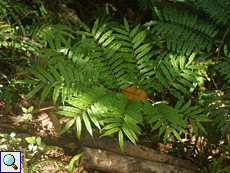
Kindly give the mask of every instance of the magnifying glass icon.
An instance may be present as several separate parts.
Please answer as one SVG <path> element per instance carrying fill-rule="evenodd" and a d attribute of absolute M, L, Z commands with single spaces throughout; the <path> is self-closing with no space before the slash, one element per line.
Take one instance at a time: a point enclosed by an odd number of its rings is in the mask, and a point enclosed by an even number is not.
<path fill-rule="evenodd" d="M 18 168 L 14 163 L 15 163 L 15 159 L 13 155 L 9 154 L 8 154 L 4 156 L 3 160 L 4 164 L 8 166 L 12 166 L 16 171 Z"/>

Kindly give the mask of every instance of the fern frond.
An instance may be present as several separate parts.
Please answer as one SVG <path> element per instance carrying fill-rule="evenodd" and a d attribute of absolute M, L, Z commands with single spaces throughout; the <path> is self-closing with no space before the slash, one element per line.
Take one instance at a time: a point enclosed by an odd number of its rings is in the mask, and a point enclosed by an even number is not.
<path fill-rule="evenodd" d="M 30 29 L 29 34 L 35 42 L 41 42 L 41 44 L 45 45 L 46 48 L 47 44 L 43 42 L 45 41 L 48 42 L 52 48 L 54 48 L 53 45 L 54 39 L 55 41 L 55 43 L 59 51 L 60 49 L 61 51 L 61 43 L 63 43 L 63 45 L 66 45 L 66 41 L 64 37 L 69 37 L 74 38 L 72 34 L 71 35 L 72 31 L 67 25 L 61 24 L 54 24 L 44 21 L 38 21 L 40 22 L 33 23 Z"/>
<path fill-rule="evenodd" d="M 74 64 L 72 64 L 72 61 L 68 60 L 68 57 L 61 55 L 57 50 L 49 49 L 40 52 L 44 52 L 43 57 L 55 55 L 56 57 L 48 62 L 50 71 L 42 69 L 43 68 L 37 67 L 39 72 L 34 69 L 29 68 L 29 71 L 40 80 L 38 87 L 34 90 L 28 95 L 28 99 L 33 96 L 36 92 L 44 86 L 45 88 L 42 94 L 41 103 L 43 102 L 47 95 L 51 90 L 51 88 L 54 88 L 53 102 L 56 103 L 58 97 L 62 92 L 62 102 L 71 97 L 75 92 L 75 94 L 80 93 L 85 90 L 94 83 L 97 79 L 97 75 L 93 75 L 93 69 L 92 63 L 89 63 L 89 59 L 84 60 L 80 58 L 76 59 Z M 28 84 L 32 82 L 28 81 L 17 81 L 17 83 L 23 82 Z M 48 51 L 52 51 L 53 52 L 45 53 Z M 53 63 L 57 63 L 54 67 Z"/>
<path fill-rule="evenodd" d="M 151 5 L 151 0 L 138 0 L 138 6 L 140 6 L 140 9 L 143 9 L 143 11 L 148 7 L 152 6 Z"/>
<path fill-rule="evenodd" d="M 229 69 L 230 65 L 230 53 L 228 53 L 227 45 L 225 45 L 224 48 L 225 59 L 224 60 L 226 61 L 221 62 L 213 68 L 216 70 L 220 73 L 220 76 L 225 76 L 224 79 L 227 82 L 222 86 L 222 90 L 224 90 L 229 86 L 230 82 L 230 67 Z"/>
<path fill-rule="evenodd" d="M 229 121 L 229 117 L 230 111 L 229 104 L 227 100 L 228 99 L 229 99 L 230 94 L 227 94 L 223 97 L 217 96 L 218 93 L 214 92 L 207 98 L 206 98 L 204 93 L 204 96 L 201 98 L 205 98 L 206 101 L 203 104 L 205 107 L 204 113 L 210 113 L 210 118 L 214 120 L 213 121 L 211 124 L 212 127 L 215 127 L 217 133 L 221 133 L 221 138 L 222 140 L 227 132 L 228 134 L 230 130 Z"/>
<path fill-rule="evenodd" d="M 103 136 L 118 132 L 123 133 L 135 144 L 138 140 L 136 134 L 141 134 L 141 130 L 137 124 L 143 124 L 143 119 L 141 113 L 141 102 L 137 100 L 133 100 L 129 101 L 123 94 L 112 94 L 107 92 L 105 88 L 101 87 L 95 87 L 91 90 L 89 90 L 85 93 L 80 94 L 76 97 L 72 97 L 66 102 L 75 107 L 63 106 L 58 107 L 66 111 L 58 111 L 57 113 L 68 116 L 73 117 L 77 122 L 77 127 L 78 135 L 81 136 L 81 119 L 83 119 L 90 134 L 92 135 L 92 131 L 91 124 L 89 118 L 100 130 L 100 124 L 108 123 L 101 131 L 107 130 L 103 135 Z M 122 148 L 122 141 L 119 142 Z M 61 133 L 65 132 L 63 130 Z M 67 128 L 64 129 L 67 130 Z"/>
<path fill-rule="evenodd" d="M 160 11 L 155 8 L 159 18 L 162 21 L 155 21 L 154 24 L 155 25 L 151 32 L 157 36 L 162 36 L 167 35 L 166 39 L 167 43 L 167 49 L 178 53 L 182 52 L 188 56 L 193 52 L 198 53 L 199 50 L 204 50 L 206 47 L 209 52 L 213 43 L 214 45 L 214 41 L 212 40 L 218 32 L 215 27 L 196 18 L 198 17 L 193 15 L 188 15 L 188 11 L 183 14 L 180 13 L 175 9 L 165 7 L 163 10 L 163 16 Z"/>
<path fill-rule="evenodd" d="M 194 3 L 198 8 L 202 8 L 204 11 L 210 15 L 210 18 L 214 18 L 212 19 L 216 20 L 217 24 L 221 22 L 224 24 L 228 23 L 226 22 L 230 19 L 229 15 L 230 13 L 229 6 L 230 8 L 229 3 L 228 1 L 216 0 L 190 0 L 191 2 L 195 2 Z"/>
<path fill-rule="evenodd" d="M 180 131 L 184 133 L 189 133 L 184 129 L 187 128 L 186 121 L 183 120 L 183 116 L 181 116 L 181 114 L 176 113 L 179 112 L 175 109 L 163 103 L 156 104 L 152 105 L 151 103 L 146 101 L 144 104 L 143 111 L 145 115 L 147 115 L 145 119 L 145 122 L 151 125 L 152 127 L 151 129 L 151 131 L 152 131 L 160 127 L 161 127 L 159 132 L 158 137 L 165 131 L 168 132 L 164 134 L 169 134 L 169 130 L 167 129 L 171 129 L 176 136 L 180 141 L 182 141 L 176 130 Z M 152 123 L 156 122 L 154 126 L 152 126 L 152 124 Z M 166 128 L 169 127 L 171 128 Z"/>
<path fill-rule="evenodd" d="M 203 76 L 199 74 L 199 71 L 195 71 L 194 69 L 202 69 L 206 68 L 204 66 L 196 65 L 190 65 L 194 59 L 195 57 L 195 53 L 193 53 L 189 58 L 189 59 L 186 64 L 186 57 L 182 55 L 181 55 L 176 58 L 175 59 L 175 55 L 170 55 L 170 62 L 169 60 L 167 61 L 165 60 L 161 62 L 158 68 L 157 66 L 156 77 L 155 77 L 166 89 L 166 90 L 162 97 L 164 97 L 165 93 L 168 91 L 173 95 L 179 99 L 183 99 L 182 95 L 179 93 L 182 92 L 187 95 L 191 95 L 188 88 L 193 88 L 195 87 L 194 83 L 198 83 L 197 78 Z"/>
<path fill-rule="evenodd" d="M 141 134 L 141 130 L 137 124 L 143 125 L 143 118 L 141 112 L 141 102 L 138 100 L 133 100 L 129 101 L 123 94 L 117 94 L 113 96 L 117 99 L 116 100 L 113 105 L 106 103 L 107 104 L 106 108 L 111 111 L 107 112 L 104 112 L 102 116 L 107 117 L 100 122 L 107 123 L 113 123 L 104 127 L 102 130 L 109 129 L 111 129 L 104 134 L 104 135 L 108 135 L 115 132 L 115 131 L 119 131 L 119 135 L 120 137 L 119 142 L 122 149 L 123 151 L 122 144 L 124 142 L 120 141 L 123 140 L 123 132 L 135 145 L 138 140 L 136 134 Z M 104 103 L 103 99 L 102 100 Z M 100 105 L 100 100 L 99 103 Z"/>
<path fill-rule="evenodd" d="M 206 114 L 200 114 L 205 110 L 203 109 L 199 109 L 198 110 L 199 106 L 191 106 L 191 100 L 189 100 L 185 105 L 180 108 L 181 107 L 177 107 L 178 111 L 178 113 L 183 114 L 187 123 L 188 120 L 190 120 L 190 122 L 196 135 L 198 135 L 198 133 L 196 129 L 196 124 L 206 135 L 207 133 L 205 129 L 200 122 L 210 122 L 213 120 L 210 120 Z"/>
<path fill-rule="evenodd" d="M 108 31 L 105 24 L 98 28 L 98 24 L 99 20 L 96 21 L 92 29 L 92 37 L 87 38 L 79 42 L 79 45 L 84 48 L 91 51 L 88 55 L 95 63 L 100 70 L 101 71 L 100 78 L 106 82 L 103 84 L 109 88 L 121 88 L 129 86 L 134 86 L 132 87 L 140 86 L 142 89 L 142 83 L 147 88 L 151 86 L 146 86 L 150 81 L 148 78 L 154 73 L 153 70 L 154 66 L 149 63 L 151 57 L 160 51 L 156 51 L 151 54 L 147 55 L 151 50 L 152 46 L 150 43 L 143 44 L 147 32 L 144 30 L 136 34 L 140 27 L 138 24 L 134 29 L 131 30 L 127 21 L 124 18 L 124 28 L 112 27 L 114 31 L 110 30 Z M 86 34 L 81 32 L 76 32 L 80 34 Z M 86 35 L 90 36 L 90 32 Z M 98 37 L 101 36 L 101 38 Z"/>
<path fill-rule="evenodd" d="M 95 124 L 97 126 L 100 128 L 100 126 L 98 123 L 101 119 L 101 115 L 98 114 L 97 109 L 101 110 L 100 109 L 100 107 L 96 107 L 95 103 L 96 104 L 106 92 L 105 88 L 101 87 L 95 87 L 91 90 L 90 90 L 86 93 L 79 94 L 78 97 L 71 97 L 67 102 L 71 105 L 75 107 L 75 108 L 67 106 L 62 106 L 58 107 L 60 108 L 67 111 L 68 112 L 62 111 L 58 111 L 57 113 L 68 116 L 73 117 L 75 117 L 74 120 L 78 119 L 77 120 L 77 126 L 78 128 L 77 131 L 80 138 L 81 132 L 81 120 L 83 119 L 87 128 L 87 129 L 92 136 L 92 129 L 91 124 L 89 120 L 89 116 L 91 119 Z M 62 130 L 61 134 L 68 130 L 67 128 Z M 94 113 L 93 110 L 96 111 L 94 115 Z M 92 110 L 91 108 L 92 105 Z M 81 118 L 76 118 L 79 117 Z M 87 111 L 87 115 L 86 113 Z"/>

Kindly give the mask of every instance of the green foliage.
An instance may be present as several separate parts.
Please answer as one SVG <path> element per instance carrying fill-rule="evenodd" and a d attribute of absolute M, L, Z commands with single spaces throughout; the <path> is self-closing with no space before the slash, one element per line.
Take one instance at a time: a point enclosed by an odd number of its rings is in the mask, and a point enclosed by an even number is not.
<path fill-rule="evenodd" d="M 230 18 L 229 16 L 230 12 L 229 7 L 229 3 L 228 1 L 218 0 L 190 0 L 190 2 L 193 2 L 197 7 L 198 8 L 202 8 L 205 12 L 209 14 L 210 18 L 214 19 L 215 20 L 217 24 L 221 22 L 225 25 Z"/>
<path fill-rule="evenodd" d="M 9 101 L 12 96 L 13 96 L 13 92 L 16 91 L 16 88 L 13 87 L 13 82 L 17 81 L 13 79 L 11 79 L 11 83 L 6 87 L 4 85 L 0 85 L 0 93 L 1 91 L 0 96 L 0 100 L 5 99 L 5 102 Z"/>
<path fill-rule="evenodd" d="M 137 0 L 138 4 L 138 7 L 139 5 L 140 9 L 143 9 L 143 11 L 147 9 L 149 7 L 151 7 L 151 0 Z"/>
<path fill-rule="evenodd" d="M 62 44 L 66 45 L 66 38 L 69 37 L 74 38 L 72 34 L 72 30 L 64 23 L 60 23 L 54 24 L 51 17 L 49 21 L 40 18 L 40 12 L 44 18 L 48 13 L 44 7 L 44 4 L 40 1 L 36 1 L 37 4 L 40 5 L 39 11 L 34 10 L 29 10 L 30 8 L 29 6 L 19 3 L 18 5 L 3 2 L 1 0 L 0 7 L 5 7 L 0 10 L 0 45 L 5 51 L 0 50 L 0 54 L 8 58 L 12 53 L 7 54 L 6 52 L 13 52 L 18 50 L 20 54 L 18 58 L 19 60 L 21 56 L 26 56 L 28 60 L 34 58 L 33 61 L 29 61 L 31 67 L 35 65 L 44 68 L 48 62 L 49 58 L 45 58 L 38 56 L 37 51 L 43 48 L 49 47 L 53 47 L 55 43 L 58 48 Z M 22 23 L 22 18 L 26 18 L 26 20 L 32 20 L 32 25 L 26 25 Z"/>
<path fill-rule="evenodd" d="M 103 132 L 102 136 L 118 133 L 119 143 L 123 151 L 124 135 L 135 144 L 138 142 L 138 135 L 142 134 L 141 126 L 145 123 L 151 126 L 151 130 L 159 129 L 158 138 L 163 134 L 165 141 L 172 132 L 183 144 L 183 142 L 178 132 L 188 133 L 187 126 L 191 125 L 195 134 L 200 136 L 201 132 L 208 135 L 203 123 L 213 121 L 211 125 L 217 126 L 217 131 L 221 132 L 223 138 L 229 130 L 228 116 L 229 108 L 227 101 L 229 95 L 218 97 L 216 93 L 203 103 L 204 110 L 198 106 L 194 106 L 190 98 L 197 85 L 201 85 L 199 80 L 207 78 L 205 74 L 207 66 L 200 63 L 212 55 L 211 48 L 214 46 L 221 47 L 222 43 L 215 41 L 218 29 L 210 23 L 206 23 L 196 15 L 180 11 L 175 8 L 167 7 L 160 9 L 154 8 L 159 20 L 151 21 L 143 25 L 131 26 L 124 17 L 124 24 L 111 26 L 108 22 L 97 19 L 91 29 L 79 20 L 83 30 L 74 31 L 77 39 L 70 34 L 71 30 L 67 26 L 57 24 L 53 25 L 46 21 L 41 21 L 31 26 L 28 35 L 41 46 L 37 50 L 37 59 L 46 60 L 42 68 L 37 64 L 33 67 L 28 68 L 29 72 L 35 76 L 36 80 L 23 79 L 14 83 L 31 84 L 35 88 L 27 95 L 26 101 L 43 88 L 39 105 L 44 101 L 49 93 L 53 92 L 53 103 L 61 109 L 56 113 L 73 118 L 65 126 L 59 135 L 63 134 L 72 126 L 76 124 L 78 137 L 81 136 L 83 122 L 89 132 L 93 137 L 92 123 Z M 160 94 L 162 100 L 169 94 L 176 100 L 175 104 L 170 106 L 163 102 L 152 103 L 149 101 L 129 100 L 120 92 L 123 87 L 134 87 L 142 89 L 150 96 L 155 93 Z M 224 52 L 226 58 L 215 67 L 224 76 L 225 80 L 229 80 L 229 56 L 226 46 Z M 207 117 L 207 113 L 211 111 L 212 121 Z M 226 19 L 222 18 L 219 22 L 226 23 Z M 211 17 L 215 19 L 214 14 L 208 11 Z M 208 54 L 199 53 L 206 50 Z M 218 107 L 225 104 L 224 108 Z M 60 106 L 60 99 L 63 105 Z"/>
<path fill-rule="evenodd" d="M 230 110 L 229 101 L 226 99 L 229 99 L 230 93 L 227 94 L 223 96 L 220 95 L 220 93 L 214 91 L 208 95 L 208 93 L 204 93 L 202 96 L 203 99 L 205 99 L 205 101 L 203 104 L 206 108 L 205 107 L 204 113 L 206 113 L 211 112 L 210 117 L 211 119 L 212 117 L 213 121 L 211 124 L 212 128 L 214 128 L 215 126 L 216 132 L 221 134 L 221 139 L 225 139 L 223 138 L 227 135 L 225 134 L 229 134 L 230 130 L 229 123 L 228 119 L 229 119 Z M 207 94 L 208 96 L 208 97 L 206 96 Z"/>
<path fill-rule="evenodd" d="M 223 60 L 219 62 L 220 63 L 216 65 L 214 69 L 218 71 L 220 74 L 220 76 L 223 76 L 225 81 L 227 82 L 222 86 L 222 90 L 224 90 L 229 86 L 230 82 L 230 68 L 229 70 L 230 64 L 230 53 L 228 53 L 227 45 L 225 45 L 224 48 L 224 54 L 225 56 Z"/>
<path fill-rule="evenodd" d="M 10 135 L 6 134 L 1 134 L 2 140 L 3 145 L 0 145 L 0 149 L 1 148 L 7 151 L 12 151 L 15 146 L 19 148 L 20 148 L 21 144 L 22 138 L 16 138 L 16 133 L 14 132 L 13 131 Z"/>
<path fill-rule="evenodd" d="M 86 31 L 78 31 L 75 33 L 88 36 L 71 46 L 71 39 L 70 37 L 64 47 L 54 43 L 54 47 L 40 51 L 42 57 L 52 56 L 53 58 L 48 62 L 50 71 L 38 68 L 39 72 L 31 68 L 28 70 L 40 80 L 36 82 L 36 87 L 28 94 L 27 99 L 31 97 L 42 88 L 44 88 L 41 98 L 40 103 L 46 98 L 47 94 L 53 90 L 53 101 L 55 105 L 61 93 L 61 101 L 67 103 L 71 106 L 60 106 L 64 111 L 56 112 L 63 115 L 73 117 L 73 119 L 67 123 L 60 134 L 68 130 L 76 121 L 78 136 L 82 135 L 81 134 L 82 119 L 83 120 L 90 134 L 92 135 L 91 121 L 101 130 L 106 131 L 103 135 L 109 135 L 113 133 L 118 133 L 120 144 L 123 150 L 123 137 L 124 133 L 135 145 L 138 140 L 136 134 L 141 134 L 141 130 L 138 124 L 142 126 L 145 120 L 148 124 L 156 123 L 152 128 L 152 130 L 160 128 L 159 137 L 165 130 L 165 141 L 171 130 L 176 137 L 181 140 L 177 130 L 187 134 L 186 128 L 190 120 L 196 130 L 196 124 L 202 131 L 206 132 L 200 121 L 209 121 L 204 114 L 199 114 L 203 111 L 197 107 L 190 107 L 191 101 L 181 108 L 183 101 L 183 97 L 180 92 L 190 95 L 188 88 L 194 88 L 194 85 L 190 82 L 197 83 L 196 77 L 200 77 L 199 70 L 204 69 L 204 66 L 192 64 L 195 56 L 194 52 L 187 60 L 184 55 L 177 56 L 158 49 L 153 51 L 151 43 L 145 42 L 147 31 L 144 26 L 137 25 L 134 29 L 130 29 L 128 22 L 124 18 L 124 26 L 119 27 L 114 27 L 110 31 L 104 23 L 100 28 L 98 19 L 90 31 L 85 25 Z M 149 94 L 149 89 L 153 87 L 165 94 L 169 91 L 179 99 L 175 109 L 162 103 L 153 105 L 148 102 L 141 102 L 137 100 L 129 100 L 122 94 L 118 92 L 122 88 L 129 86 L 135 87 L 143 89 Z M 15 83 L 33 83 L 33 80 L 22 80 Z M 143 115 L 148 115 L 144 120 Z M 157 83 L 151 82 L 157 79 Z M 101 129 L 101 125 L 105 127 Z"/>
<path fill-rule="evenodd" d="M 140 25 L 132 26 L 124 17 L 124 24 L 109 23 L 107 19 L 97 19 L 91 28 L 79 20 L 78 21 L 82 28 L 74 31 L 65 24 L 53 24 L 51 16 L 47 21 L 48 12 L 41 3 L 40 8 L 43 19 L 38 15 L 32 19 L 32 25 L 25 28 L 17 17 L 13 19 L 17 22 L 17 28 L 11 27 L 12 20 L 0 21 L 0 38 L 7 38 L 0 42 L 1 46 L 17 48 L 21 50 L 25 50 L 35 57 L 35 63 L 27 69 L 34 78 L 16 81 L 15 84 L 29 84 L 35 87 L 27 96 L 26 101 L 42 89 L 40 104 L 44 101 L 49 93 L 53 93 L 53 104 L 62 110 L 56 113 L 73 118 L 65 126 L 59 135 L 63 134 L 76 123 L 77 133 L 81 137 L 83 123 L 93 138 L 92 122 L 102 132 L 102 136 L 110 135 L 114 133 L 118 134 L 119 142 L 122 152 L 125 136 L 135 144 L 139 141 L 138 136 L 142 134 L 142 126 L 147 125 L 151 126 L 151 131 L 159 129 L 158 138 L 163 135 L 165 141 L 169 139 L 170 133 L 183 143 L 179 132 L 189 134 L 188 127 L 192 127 L 194 134 L 203 136 L 207 135 L 206 124 L 210 122 L 211 126 L 216 128 L 216 132 L 221 133 L 222 140 L 229 132 L 229 93 L 223 96 L 220 93 L 229 87 L 230 80 L 229 69 L 230 56 L 226 45 L 224 49 L 224 56 L 221 55 L 222 47 L 229 29 L 229 4 L 225 1 L 190 0 L 199 8 L 204 10 L 211 17 L 209 22 L 203 20 L 200 16 L 189 11 L 184 11 L 168 6 L 162 8 L 153 7 L 159 19 Z M 130 100 L 120 91 L 125 87 L 134 87 L 144 90 L 151 99 L 153 95 L 161 95 L 161 101 L 155 102 L 149 99 L 146 101 Z M 200 92 L 201 106 L 197 106 L 195 99 L 190 96 L 196 96 L 196 86 L 204 87 L 204 80 L 214 81 L 214 76 L 220 75 L 226 83 L 221 87 L 215 86 L 218 91 Z M 216 171 L 224 170 L 220 164 L 225 156 L 221 156 L 213 166 Z M 213 48 L 219 48 L 215 62 L 208 60 L 214 53 Z M 224 34 L 220 32 L 217 24 L 223 23 L 227 28 Z M 214 65 L 215 75 L 208 76 L 208 66 Z M 167 95 L 175 102 L 168 104 L 164 101 Z M 29 138 L 32 145 L 36 143 L 35 138 Z M 140 6 L 145 8 L 148 1 L 144 1 Z M 13 17 L 15 12 L 11 10 L 10 13 Z M 219 41 L 217 35 L 223 37 Z M 2 14 L 8 14 L 3 9 Z M 172 137 L 175 143 L 177 141 Z"/>
<path fill-rule="evenodd" d="M 59 48 L 61 43 L 66 44 L 66 39 L 63 37 L 68 36 L 75 38 L 69 33 L 71 33 L 71 29 L 67 26 L 62 24 L 53 24 L 48 22 L 40 21 L 36 21 L 35 23 L 31 25 L 30 29 L 26 28 L 27 29 L 21 28 L 21 29 L 25 34 L 21 35 L 21 34 L 17 32 L 17 27 L 15 31 L 15 29 L 10 27 L 11 26 L 2 22 L 0 26 L 0 38 L 5 38 L 5 41 L 0 41 L 0 46 L 8 47 L 12 47 L 16 48 L 21 49 L 27 52 L 31 52 L 36 55 L 36 52 L 42 48 L 47 47 L 48 43 L 52 47 L 54 43 L 53 42 L 54 38 L 56 40 L 56 44 Z M 4 54 L 3 52 L 0 53 Z"/>
<path fill-rule="evenodd" d="M 170 58 L 165 59 L 157 68 L 156 76 L 159 82 L 155 86 L 158 92 L 162 92 L 163 94 L 162 99 L 165 95 L 168 90 L 169 92 L 180 100 L 182 99 L 183 101 L 183 97 L 180 93 L 181 90 L 184 96 L 185 95 L 190 95 L 191 93 L 191 89 L 195 89 L 195 86 L 198 82 L 197 78 L 204 76 L 199 73 L 199 70 L 205 69 L 205 66 L 199 65 L 193 65 L 192 62 L 193 62 L 195 57 L 195 53 L 192 53 L 188 59 L 187 64 L 186 61 L 186 57 L 182 55 L 181 55 L 176 58 L 175 59 L 175 55 L 168 54 Z M 164 85 L 165 89 L 162 87 Z"/>
<path fill-rule="evenodd" d="M 229 172 L 230 168 L 230 165 L 225 167 L 222 165 L 221 164 L 224 158 L 226 158 L 226 154 L 224 153 L 223 155 L 216 160 L 217 159 L 213 159 L 213 161 L 207 166 L 209 167 L 205 167 L 204 170 L 200 170 L 201 172 L 202 173 L 225 173 Z"/>
<path fill-rule="evenodd" d="M 184 133 L 189 133 L 184 129 L 187 127 L 188 121 L 189 119 L 194 130 L 195 134 L 199 135 L 198 134 L 196 130 L 196 124 L 205 134 L 206 132 L 204 128 L 200 123 L 200 121 L 208 122 L 210 121 L 205 114 L 200 114 L 203 110 L 204 109 L 199 109 L 198 110 L 199 106 L 190 106 L 191 102 L 191 99 L 190 101 L 186 103 L 183 107 L 179 108 L 182 102 L 180 101 L 177 102 L 176 109 L 174 109 L 171 107 L 167 105 L 162 103 L 156 104 L 155 103 L 153 107 L 149 102 L 146 102 L 146 105 L 143 107 L 145 112 L 144 113 L 149 115 L 145 119 L 148 124 L 151 124 L 156 121 L 158 122 L 152 127 L 152 131 L 160 127 L 158 138 L 165 130 L 164 136 L 164 140 L 165 142 L 170 132 L 170 127 L 176 137 L 182 142 L 182 141 L 179 135 L 176 130 L 177 130 Z"/>
<path fill-rule="evenodd" d="M 41 137 L 35 138 L 37 137 L 32 136 L 34 137 L 28 137 L 24 139 L 30 144 L 28 146 L 29 150 L 34 151 L 32 152 L 36 151 L 38 146 L 43 147 L 47 146 L 44 144 L 46 143 L 41 142 Z"/>
<path fill-rule="evenodd" d="M 28 118 L 29 119 L 24 119 L 24 121 L 30 129 L 31 126 L 32 128 L 32 124 L 29 122 L 32 121 L 32 114 L 28 112 L 31 112 L 32 111 L 34 107 L 32 105 L 30 108 L 26 109 L 27 108 L 22 108 L 22 110 L 26 115 Z"/>
<path fill-rule="evenodd" d="M 80 153 L 74 156 L 71 160 L 69 164 L 68 171 L 69 172 L 73 172 L 74 167 L 75 165 L 78 166 L 78 162 L 77 162 L 80 157 L 85 153 L 83 152 L 81 153 Z"/>
<path fill-rule="evenodd" d="M 197 53 L 201 50 L 207 49 L 209 53 L 212 47 L 212 44 L 215 44 L 214 39 L 218 31 L 212 24 L 206 23 L 198 18 L 198 15 L 189 15 L 187 11 L 182 13 L 182 11 L 178 12 L 176 8 L 168 7 L 164 7 L 162 12 L 155 7 L 156 14 L 158 15 L 159 21 L 151 21 L 145 25 L 150 27 L 154 26 L 152 30 L 151 29 L 151 34 L 154 34 L 158 36 L 162 36 L 166 35 L 166 45 L 168 50 L 172 50 L 174 52 L 186 54 L 188 56 L 193 52 Z"/>

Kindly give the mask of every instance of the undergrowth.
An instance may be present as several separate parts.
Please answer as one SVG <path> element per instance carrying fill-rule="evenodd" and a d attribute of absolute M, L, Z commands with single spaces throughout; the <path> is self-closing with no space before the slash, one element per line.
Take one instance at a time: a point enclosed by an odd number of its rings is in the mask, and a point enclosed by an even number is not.
<path fill-rule="evenodd" d="M 21 48 L 28 45 L 25 49 L 32 52 L 38 61 L 32 67 L 28 68 L 27 74 L 32 75 L 37 79 L 30 79 L 26 76 L 24 80 L 18 80 L 14 84 L 30 84 L 35 88 L 27 95 L 26 101 L 35 95 L 38 91 L 42 90 L 40 104 L 44 101 L 49 93 L 53 93 L 53 104 L 61 110 L 56 113 L 73 118 L 65 126 L 59 135 L 64 134 L 71 126 L 76 126 L 78 137 L 81 137 L 83 122 L 89 133 L 93 136 L 92 123 L 102 132 L 102 136 L 118 133 L 120 147 L 123 152 L 124 134 L 135 145 L 138 141 L 138 135 L 142 134 L 142 127 L 150 126 L 152 131 L 159 129 L 158 138 L 163 137 L 165 143 L 169 135 L 176 137 L 183 144 L 181 133 L 190 134 L 189 126 L 196 136 L 209 136 L 209 128 L 215 128 L 215 133 L 220 134 L 218 141 L 229 139 L 229 118 L 230 104 L 229 100 L 230 68 L 230 56 L 227 45 L 226 38 L 229 31 L 229 4 L 224 1 L 195 0 L 184 3 L 205 12 L 209 19 L 203 17 L 196 11 L 183 11 L 178 8 L 169 6 L 152 6 L 158 18 L 141 25 L 132 26 L 125 18 L 123 23 L 110 22 L 107 20 L 97 19 L 91 29 L 78 18 L 78 24 L 82 27 L 78 30 L 74 31 L 63 24 L 53 24 L 42 21 L 33 25 L 27 35 L 23 27 L 20 28 L 24 36 L 31 37 L 36 41 L 30 44 L 30 40 L 13 44 L 9 40 L 1 41 L 1 46 L 12 46 Z M 21 37 L 9 33 L 14 31 L 6 22 L 2 22 L 1 36 L 7 32 L 9 38 L 16 38 L 22 41 Z M 224 155 L 217 159 L 217 165 L 214 158 L 212 164 L 219 166 L 217 170 L 228 171 L 229 167 L 222 169 L 220 163 L 226 155 Z M 132 99 L 133 97 L 147 93 L 147 98 Z M 223 78 L 223 85 L 216 85 L 216 79 Z M 157 102 L 150 99 L 155 95 L 162 96 Z M 169 95 L 173 103 L 164 100 Z M 225 33 L 219 32 L 220 27 L 225 29 Z M 127 97 L 123 92 L 128 92 L 132 97 Z M 208 89 L 204 89 L 208 83 Z M 45 39 L 42 43 L 40 39 Z"/>

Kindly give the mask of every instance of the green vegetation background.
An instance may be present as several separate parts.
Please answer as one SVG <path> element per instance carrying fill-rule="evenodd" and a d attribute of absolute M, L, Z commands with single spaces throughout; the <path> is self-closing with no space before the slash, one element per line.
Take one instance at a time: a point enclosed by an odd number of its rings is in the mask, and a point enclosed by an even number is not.
<path fill-rule="evenodd" d="M 138 135 L 142 135 L 143 129 L 150 128 L 150 131 L 159 130 L 157 138 L 163 137 L 164 142 L 171 140 L 183 144 L 181 133 L 199 137 L 203 136 L 207 142 L 205 148 L 208 152 L 204 151 L 196 153 L 196 145 L 188 155 L 193 158 L 196 154 L 203 159 L 207 166 L 201 168 L 203 172 L 216 171 L 229 172 L 229 150 L 230 144 L 229 140 L 230 82 L 230 55 L 228 51 L 230 7 L 229 1 L 213 0 L 168 1 L 164 2 L 144 0 L 138 0 L 133 3 L 129 1 L 108 2 L 100 1 L 32 1 L 7 1 L 0 1 L 1 10 L 0 31 L 0 60 L 2 68 L 14 68 L 17 64 L 21 69 L 19 75 L 24 77 L 19 81 L 10 76 L 6 77 L 13 82 L 8 85 L 1 85 L 0 97 L 6 104 L 14 98 L 14 85 L 18 85 L 27 96 L 26 101 L 36 94 L 41 93 L 40 105 L 48 96 L 52 96 L 54 106 L 64 110 L 56 112 L 72 118 L 65 126 L 59 136 L 75 125 L 79 137 L 81 133 L 83 123 L 93 137 L 92 124 L 102 131 L 104 135 L 118 134 L 120 146 L 122 150 L 125 136 L 135 144 L 139 141 Z M 148 99 L 144 101 L 136 100 L 129 100 L 122 92 L 123 87 L 134 87 L 142 90 L 148 95 Z M 215 158 L 212 153 L 212 149 L 220 149 L 219 157 Z M 176 150 L 182 150 L 177 145 Z"/>

